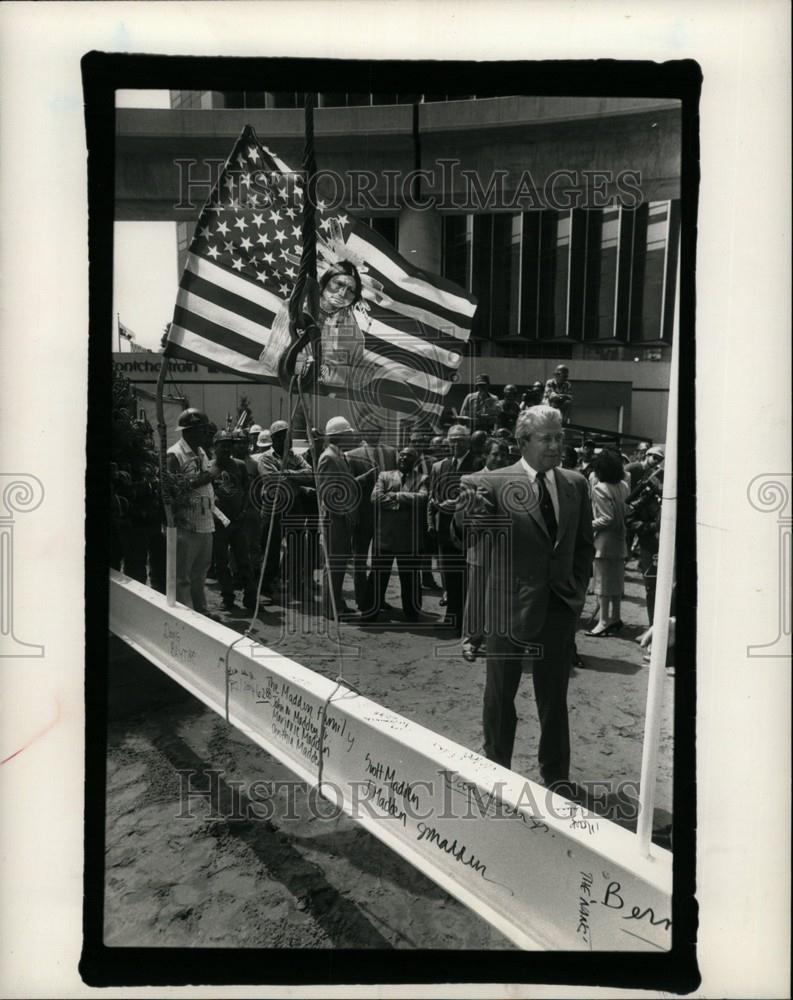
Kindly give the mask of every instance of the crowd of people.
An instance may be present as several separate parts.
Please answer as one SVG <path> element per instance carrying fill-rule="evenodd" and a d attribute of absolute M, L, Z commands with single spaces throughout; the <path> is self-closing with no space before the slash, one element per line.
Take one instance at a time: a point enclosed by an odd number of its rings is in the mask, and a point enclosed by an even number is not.
<path fill-rule="evenodd" d="M 461 640 L 461 654 L 468 662 L 485 655 L 487 672 L 483 719 L 485 755 L 509 767 L 516 726 L 514 703 L 525 646 L 542 651 L 534 657 L 533 680 L 541 727 L 539 764 L 546 785 L 568 781 L 567 680 L 572 665 L 584 666 L 576 650 L 575 635 L 587 593 L 596 595 L 599 612 L 586 635 L 594 638 L 620 634 L 626 562 L 633 554 L 646 585 L 648 626 L 652 626 L 664 450 L 641 442 L 632 456 L 585 438 L 579 449 L 566 442 L 565 407 L 547 402 L 548 385 L 536 384 L 521 397 L 516 386 L 505 386 L 501 400 L 491 394 L 487 375 L 478 376 L 476 391 L 466 398 L 456 421 L 441 435 L 428 426 L 414 427 L 401 448 L 383 440 L 382 428 L 371 422 L 356 428 L 344 416 L 335 416 L 309 436 L 313 446 L 298 455 L 287 422 L 219 432 L 201 411 L 189 407 L 178 417 L 179 440 L 167 450 L 166 474 L 177 527 L 176 599 L 209 617 L 205 581 L 216 579 L 224 611 L 256 610 L 258 602 L 303 602 L 312 613 L 316 596 L 326 618 L 365 627 L 394 616 Z M 163 513 L 151 427 L 117 410 L 113 475 L 113 565 L 137 579 L 164 590 Z M 402 614 L 387 603 L 388 584 L 396 565 Z M 551 394 L 573 398 L 566 371 L 558 371 Z M 426 594 L 438 596 L 443 618 L 423 612 Z M 349 573 L 356 607 L 346 604 L 344 582 Z"/>

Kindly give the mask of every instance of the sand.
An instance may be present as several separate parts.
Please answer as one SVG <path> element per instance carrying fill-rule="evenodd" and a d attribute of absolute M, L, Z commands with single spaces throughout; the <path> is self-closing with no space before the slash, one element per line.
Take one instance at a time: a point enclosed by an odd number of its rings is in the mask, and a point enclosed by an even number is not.
<path fill-rule="evenodd" d="M 293 777 L 284 767 L 208 709 L 188 696 L 157 709 L 111 722 L 108 737 L 105 942 L 109 945 L 188 947 L 434 948 L 465 949 L 512 947 L 507 940 L 345 816 L 318 817 L 311 812 L 306 787 L 286 785 Z M 344 627 L 343 674 L 368 697 L 475 750 L 480 750 L 484 659 L 471 664 L 455 653 L 437 654 L 440 635 L 431 624 L 442 612 L 436 595 L 425 595 L 426 624 L 405 625 L 399 612 L 371 628 Z M 588 669 L 573 670 L 569 691 L 573 778 L 582 783 L 607 782 L 639 787 L 648 668 L 634 639 L 646 625 L 643 591 L 636 569 L 629 564 L 622 618 L 627 625 L 618 638 L 594 639 L 583 635 L 596 601 L 589 596 L 576 643 Z M 311 618 L 276 604 L 263 608 L 256 633 L 262 642 L 320 673 L 336 678 L 340 670 L 332 642 L 312 634 Z M 515 700 L 519 718 L 513 770 L 536 780 L 537 724 L 531 681 L 527 672 Z M 656 804 L 661 821 L 671 813 L 673 670 L 666 676 Z M 268 817 L 246 817 L 245 786 L 256 780 L 282 781 Z M 210 585 L 210 607 L 231 627 L 244 630 L 250 617 L 221 611 L 216 587 Z M 212 804 L 199 796 L 186 803 L 185 789 L 208 789 L 212 780 L 215 791 Z M 393 578 L 386 599 L 398 608 L 398 586 Z M 344 597 L 353 606 L 351 582 L 347 577 Z"/>

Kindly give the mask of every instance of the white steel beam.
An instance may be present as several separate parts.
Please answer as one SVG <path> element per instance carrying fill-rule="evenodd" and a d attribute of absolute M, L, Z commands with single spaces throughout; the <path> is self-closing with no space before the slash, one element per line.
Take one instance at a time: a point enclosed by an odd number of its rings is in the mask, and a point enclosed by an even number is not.
<path fill-rule="evenodd" d="M 522 777 L 255 642 L 180 605 L 169 607 L 162 595 L 111 570 L 110 630 L 312 786 L 317 783 L 320 751 L 323 759 L 322 792 L 330 801 L 521 948 L 526 950 L 665 951 L 671 947 L 672 854 L 653 845 L 644 857 L 633 834 Z"/>

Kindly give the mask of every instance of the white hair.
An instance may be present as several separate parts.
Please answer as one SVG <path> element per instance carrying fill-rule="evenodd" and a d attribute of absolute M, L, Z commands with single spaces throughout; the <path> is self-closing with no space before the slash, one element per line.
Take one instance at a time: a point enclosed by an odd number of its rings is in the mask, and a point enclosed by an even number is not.
<path fill-rule="evenodd" d="M 471 432 L 469 428 L 466 425 L 457 423 L 450 426 L 447 432 L 447 438 L 451 433 L 453 431 L 464 432 L 465 435 L 470 436 Z"/>
<path fill-rule="evenodd" d="M 559 410 L 546 404 L 540 404 L 528 408 L 520 413 L 516 423 L 515 436 L 517 442 L 529 438 L 541 424 L 554 423 L 562 427 L 562 416 Z"/>

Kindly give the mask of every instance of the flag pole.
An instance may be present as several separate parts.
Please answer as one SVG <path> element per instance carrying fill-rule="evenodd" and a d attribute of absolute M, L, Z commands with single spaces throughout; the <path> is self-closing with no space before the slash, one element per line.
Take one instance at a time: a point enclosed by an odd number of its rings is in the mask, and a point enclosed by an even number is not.
<path fill-rule="evenodd" d="M 678 400 L 679 396 L 679 300 L 680 266 L 678 258 L 674 311 L 674 319 L 664 465 L 664 475 L 657 570 L 657 585 L 654 609 L 652 638 L 639 795 L 637 834 L 639 849 L 644 856 L 649 856 L 653 825 L 657 772 L 657 768 L 669 632 L 669 624 L 674 573 L 677 502 Z"/>
<path fill-rule="evenodd" d="M 166 520 L 166 604 L 172 608 L 176 602 L 176 569 L 177 535 L 170 492 L 166 487 L 167 467 L 167 430 L 165 422 L 163 397 L 165 381 L 168 369 L 168 360 L 164 353 L 161 357 L 161 362 L 156 391 L 156 412 L 159 443 L 160 476 L 161 492 Z"/>

